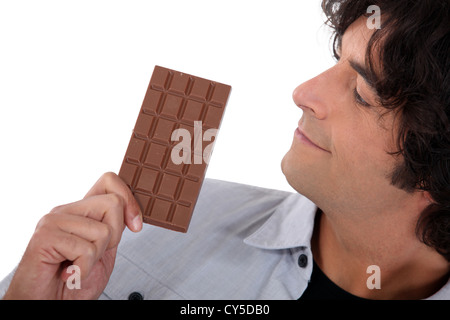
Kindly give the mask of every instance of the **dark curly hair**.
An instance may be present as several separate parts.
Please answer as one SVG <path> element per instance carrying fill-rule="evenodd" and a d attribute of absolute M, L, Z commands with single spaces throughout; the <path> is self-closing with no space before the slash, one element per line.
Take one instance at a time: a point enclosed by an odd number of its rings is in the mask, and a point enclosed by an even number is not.
<path fill-rule="evenodd" d="M 397 139 L 397 152 L 392 153 L 403 157 L 402 164 L 396 167 L 391 177 L 392 184 L 408 192 L 419 190 L 430 192 L 433 202 L 421 213 L 416 226 L 416 234 L 421 241 L 434 249 L 450 261 L 450 90 L 450 0 L 323 0 L 322 8 L 327 18 L 326 24 L 333 29 L 333 51 L 335 58 L 339 59 L 339 52 L 343 35 L 349 25 L 363 15 L 370 16 L 367 12 L 369 6 L 376 5 L 381 9 L 381 28 L 375 30 L 368 44 L 366 55 L 366 66 L 371 72 L 380 103 L 389 112 L 394 112 L 400 121 L 399 133 Z"/>

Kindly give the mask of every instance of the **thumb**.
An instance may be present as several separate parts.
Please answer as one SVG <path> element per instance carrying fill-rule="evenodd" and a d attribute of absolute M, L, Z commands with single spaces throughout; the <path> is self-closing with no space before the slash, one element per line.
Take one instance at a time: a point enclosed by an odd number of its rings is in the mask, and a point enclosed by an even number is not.
<path fill-rule="evenodd" d="M 143 224 L 142 212 L 139 205 L 128 186 L 126 184 L 118 175 L 112 172 L 108 172 L 103 174 L 86 195 L 85 198 L 91 196 L 111 193 L 115 193 L 123 198 L 124 208 L 124 223 L 131 231 L 136 232 L 141 231 Z"/>

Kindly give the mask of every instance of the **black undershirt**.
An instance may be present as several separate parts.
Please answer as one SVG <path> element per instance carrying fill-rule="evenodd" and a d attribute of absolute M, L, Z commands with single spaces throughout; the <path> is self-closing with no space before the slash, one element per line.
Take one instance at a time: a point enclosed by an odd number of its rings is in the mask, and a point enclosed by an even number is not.
<path fill-rule="evenodd" d="M 358 297 L 344 290 L 338 286 L 327 277 L 318 266 L 314 260 L 313 263 L 313 269 L 310 282 L 309 282 L 308 286 L 299 300 L 362 300 L 366 300 L 366 299 Z"/>

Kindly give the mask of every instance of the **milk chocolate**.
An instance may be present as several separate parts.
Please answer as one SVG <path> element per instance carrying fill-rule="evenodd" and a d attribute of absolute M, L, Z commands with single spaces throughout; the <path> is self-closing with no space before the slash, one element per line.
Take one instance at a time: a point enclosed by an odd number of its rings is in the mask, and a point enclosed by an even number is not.
<path fill-rule="evenodd" d="M 195 205 L 205 176 L 210 154 L 220 126 L 231 87 L 227 85 L 162 67 L 156 66 L 154 70 L 125 155 L 119 174 L 130 188 L 141 208 L 144 222 L 150 224 L 181 232 L 187 232 Z"/>

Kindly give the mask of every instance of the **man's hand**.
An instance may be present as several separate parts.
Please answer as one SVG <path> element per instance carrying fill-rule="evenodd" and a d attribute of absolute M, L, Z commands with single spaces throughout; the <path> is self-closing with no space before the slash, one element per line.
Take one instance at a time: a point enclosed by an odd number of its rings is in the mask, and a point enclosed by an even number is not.
<path fill-rule="evenodd" d="M 40 220 L 12 280 L 4 299 L 97 299 L 102 292 L 108 281 L 114 266 L 117 247 L 121 238 L 125 225 L 134 232 L 140 231 L 142 227 L 142 214 L 136 201 L 127 185 L 115 173 L 105 173 L 95 184 L 82 200 L 72 203 L 56 207 Z M 65 283 L 72 273 L 67 272 L 67 268 L 73 264 L 80 269 L 81 289 L 74 288 L 70 289 Z"/>

